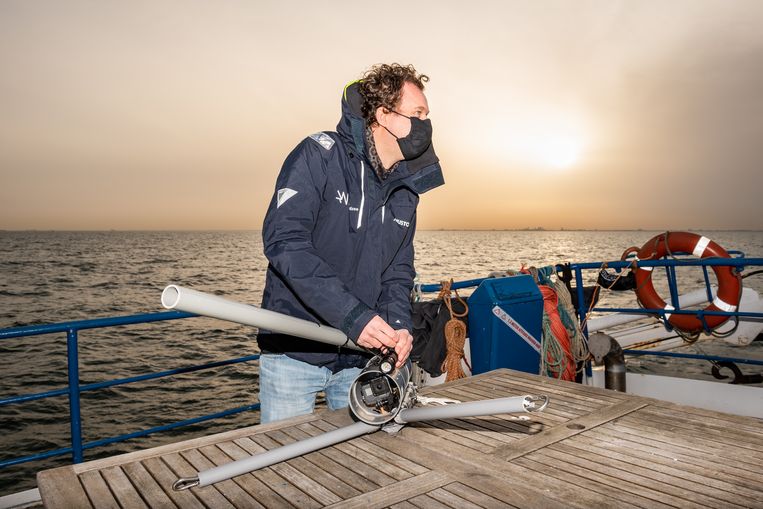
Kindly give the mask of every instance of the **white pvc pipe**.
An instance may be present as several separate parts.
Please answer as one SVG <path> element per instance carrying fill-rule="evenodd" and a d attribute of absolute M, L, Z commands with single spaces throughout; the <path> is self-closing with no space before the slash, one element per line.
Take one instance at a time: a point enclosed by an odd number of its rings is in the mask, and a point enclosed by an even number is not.
<path fill-rule="evenodd" d="M 369 433 L 377 431 L 380 427 L 360 422 L 289 444 L 229 463 L 212 468 L 198 473 L 197 478 L 186 478 L 178 480 L 172 488 L 178 490 L 196 486 L 202 487 L 222 481 L 306 454 Z"/>
<path fill-rule="evenodd" d="M 437 406 L 416 407 L 402 410 L 394 420 L 401 424 L 427 420 L 456 418 L 513 413 L 534 412 L 543 410 L 548 405 L 548 398 L 544 396 L 520 396 L 514 397 L 501 398 Z M 539 400 L 543 403 L 538 404 Z"/>
<path fill-rule="evenodd" d="M 252 326 L 271 331 L 290 335 L 356 350 L 364 350 L 353 342 L 349 340 L 345 334 L 338 329 L 264 309 L 255 306 L 234 301 L 210 294 L 175 285 L 168 285 L 163 291 L 161 297 L 162 304 L 165 308 L 178 310 Z"/>
<path fill-rule="evenodd" d="M 173 489 L 178 491 L 196 487 L 202 487 L 222 481 L 337 444 L 381 429 L 381 425 L 372 425 L 361 421 L 354 424 L 315 436 L 200 472 L 194 477 L 180 478 L 173 485 Z M 547 396 L 527 396 L 502 398 L 432 407 L 419 407 L 401 411 L 395 420 L 401 424 L 433 419 L 442 419 L 525 412 L 535 412 L 544 410 L 549 401 Z"/>

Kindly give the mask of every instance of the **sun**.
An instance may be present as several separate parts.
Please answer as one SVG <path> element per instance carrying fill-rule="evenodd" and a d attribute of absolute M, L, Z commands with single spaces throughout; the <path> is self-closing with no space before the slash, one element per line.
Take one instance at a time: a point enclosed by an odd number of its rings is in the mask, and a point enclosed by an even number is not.
<path fill-rule="evenodd" d="M 480 149 L 487 151 L 510 164 L 530 169 L 549 172 L 559 172 L 576 168 L 582 164 L 591 141 L 590 133 L 584 116 L 579 113 L 548 112 L 540 109 L 527 109 L 527 111 L 520 110 L 501 116 L 492 129 L 480 131 L 479 143 Z"/>
<path fill-rule="evenodd" d="M 569 168 L 575 165 L 580 160 L 583 148 L 582 143 L 580 139 L 572 136 L 558 135 L 554 136 L 549 136 L 544 139 L 539 140 L 537 148 L 537 155 L 540 161 L 553 168 L 561 170 Z"/>

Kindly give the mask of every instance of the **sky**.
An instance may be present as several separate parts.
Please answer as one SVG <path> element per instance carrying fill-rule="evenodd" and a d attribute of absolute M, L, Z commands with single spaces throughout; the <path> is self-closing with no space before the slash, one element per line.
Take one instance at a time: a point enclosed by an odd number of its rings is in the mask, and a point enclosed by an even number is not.
<path fill-rule="evenodd" d="M 595 229 L 763 229 L 763 0 L 596 0 L 356 2 L 143 0 L 0 0 L 0 229 L 79 230 L 260 229 L 283 159 L 306 135 L 336 128 L 343 86 L 377 62 L 411 64 L 431 78 L 426 88 L 436 144 L 447 184 L 422 196 L 417 221 L 420 229 L 590 228 Z"/>

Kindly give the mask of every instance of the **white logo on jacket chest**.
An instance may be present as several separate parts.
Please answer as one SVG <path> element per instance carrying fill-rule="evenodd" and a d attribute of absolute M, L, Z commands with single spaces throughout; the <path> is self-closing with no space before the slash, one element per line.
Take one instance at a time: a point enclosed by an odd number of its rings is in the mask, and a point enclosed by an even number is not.
<path fill-rule="evenodd" d="M 335 198 L 336 200 L 345 205 L 348 205 L 349 195 L 349 193 L 340 191 L 341 190 L 337 190 L 337 195 Z"/>
<path fill-rule="evenodd" d="M 408 221 L 401 220 L 397 218 L 392 219 L 398 224 L 406 228 L 407 228 L 410 226 L 410 222 Z"/>

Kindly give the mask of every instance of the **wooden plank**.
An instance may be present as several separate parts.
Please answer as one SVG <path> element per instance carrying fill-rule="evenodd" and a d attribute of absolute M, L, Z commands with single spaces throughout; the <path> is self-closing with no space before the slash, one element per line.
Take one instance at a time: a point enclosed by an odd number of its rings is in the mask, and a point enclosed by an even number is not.
<path fill-rule="evenodd" d="M 367 464 L 373 465 L 383 473 L 396 480 L 402 480 L 413 476 L 413 474 L 391 462 L 389 457 L 383 456 L 376 456 L 356 446 L 355 441 L 352 443 L 347 442 L 334 445 L 334 447 L 354 458 Z M 306 432 L 298 428 L 293 427 L 282 430 L 292 440 L 299 440 L 307 438 L 311 436 Z"/>
<path fill-rule="evenodd" d="M 122 465 L 122 469 L 148 506 L 154 508 L 175 508 L 176 506 L 148 471 L 138 461 Z"/>
<path fill-rule="evenodd" d="M 432 497 L 428 494 L 423 494 L 410 498 L 409 501 L 415 506 L 421 509 L 452 509 L 452 507 L 445 504 Z"/>
<path fill-rule="evenodd" d="M 325 456 L 322 452 L 318 451 L 301 456 L 302 458 L 314 464 L 318 468 L 343 481 L 352 488 L 362 492 L 370 491 L 379 487 L 355 472 Z M 252 454 L 259 450 L 264 450 L 264 448 L 250 439 L 247 438 L 237 439 L 235 443 L 243 448 Z"/>
<path fill-rule="evenodd" d="M 574 456 L 565 451 L 558 450 L 558 444 L 535 453 L 532 457 L 543 456 L 548 458 L 550 462 L 559 468 L 563 465 L 573 468 L 577 467 L 582 476 L 582 471 L 600 474 L 603 478 L 611 478 L 613 487 L 619 487 L 641 496 L 648 497 L 677 507 L 696 508 L 706 508 L 737 507 L 730 504 L 701 503 L 697 502 L 698 494 L 689 490 L 643 477 L 628 471 L 601 464 L 591 460 Z"/>
<path fill-rule="evenodd" d="M 256 506 L 256 500 L 238 484 L 232 480 L 228 479 L 214 484 L 215 489 L 219 491 L 234 507 Z M 202 450 L 209 447 L 216 448 L 216 446 L 203 446 L 203 449 L 198 449 L 184 450 L 179 454 L 199 472 L 213 468 L 222 463 L 217 463 L 208 457 Z M 230 460 L 221 450 L 219 454 L 212 451 L 215 458 L 222 462 L 229 462 Z"/>
<path fill-rule="evenodd" d="M 356 495 L 357 491 L 345 483 L 321 470 L 303 458 L 299 457 L 282 463 L 276 464 L 271 467 L 275 472 L 324 505 L 336 502 L 345 498 Z M 335 492 L 337 487 L 340 492 L 345 492 L 345 497 Z"/>
<path fill-rule="evenodd" d="M 343 444 L 338 444 L 336 448 L 351 457 L 366 464 L 371 465 L 378 470 L 389 477 L 397 481 L 405 480 L 415 475 L 400 467 L 391 462 L 389 457 L 377 456 L 357 447 L 356 443 L 345 443 Z"/>
<path fill-rule="evenodd" d="M 110 490 L 106 482 L 98 471 L 88 471 L 80 475 L 79 479 L 86 492 L 88 497 L 96 507 L 100 508 L 110 509 L 108 508 L 120 509 L 120 507 Z"/>
<path fill-rule="evenodd" d="M 728 464 L 725 458 L 712 455 L 706 455 L 658 441 L 646 440 L 642 437 L 616 432 L 605 425 L 589 431 L 585 435 L 589 440 L 594 441 L 604 447 L 626 450 L 633 455 L 641 455 L 644 462 L 661 462 L 668 465 L 679 465 L 687 472 L 692 472 L 701 474 L 707 471 L 713 471 L 715 478 L 733 486 L 736 490 L 740 488 L 763 493 L 763 477 L 740 468 Z"/>
<path fill-rule="evenodd" d="M 595 413 L 580 417 L 563 426 L 558 426 L 550 429 L 541 434 L 532 436 L 502 447 L 494 452 L 494 456 L 508 461 L 555 443 L 582 432 L 626 415 L 637 410 L 645 405 L 641 398 L 627 400 Z"/>
<path fill-rule="evenodd" d="M 37 474 L 37 482 L 43 503 L 46 508 L 56 509 L 61 508 L 88 508 L 93 507 L 87 495 L 78 478 L 73 471 L 70 466 L 66 466 L 43 471 Z"/>
<path fill-rule="evenodd" d="M 487 494 L 461 483 L 458 482 L 449 484 L 442 489 L 451 494 L 485 509 L 502 509 L 508 507 L 516 507 L 507 505 L 505 501 L 501 501 Z"/>
<path fill-rule="evenodd" d="M 370 509 L 387 507 L 391 504 L 407 500 L 417 495 L 445 485 L 451 481 L 448 475 L 442 472 L 430 472 L 401 481 L 335 504 L 327 507 L 334 509 Z"/>
<path fill-rule="evenodd" d="M 268 468 L 257 471 L 254 475 L 260 479 L 265 484 L 273 489 L 283 498 L 296 507 L 301 509 L 308 508 L 313 508 L 322 507 L 319 503 L 275 473 L 272 469 Z"/>
<path fill-rule="evenodd" d="M 432 498 L 445 505 L 446 507 L 456 509 L 482 509 L 478 505 L 442 488 L 438 488 L 429 492 L 427 495 Z"/>
<path fill-rule="evenodd" d="M 430 470 L 400 455 L 388 455 L 388 452 L 379 446 L 364 439 L 354 441 L 355 446 L 372 454 L 378 457 L 385 458 L 389 462 L 408 472 L 411 476 L 423 474 Z"/>
<path fill-rule="evenodd" d="M 718 457 L 714 463 L 707 462 L 704 467 L 697 467 L 691 462 L 672 460 L 657 455 L 644 452 L 640 447 L 629 447 L 621 441 L 617 443 L 611 443 L 581 434 L 565 442 L 566 445 L 578 448 L 612 459 L 642 467 L 648 465 L 650 469 L 664 474 L 676 479 L 681 479 L 697 483 L 712 490 L 712 493 L 722 494 L 724 498 L 743 505 L 751 500 L 758 500 L 763 504 L 763 478 L 759 477 L 758 487 L 754 489 L 727 480 L 730 476 L 724 476 L 725 467 Z"/>
<path fill-rule="evenodd" d="M 545 473 L 552 472 L 557 485 L 571 485 L 576 486 L 602 499 L 610 500 L 615 506 L 624 507 L 632 507 L 648 509 L 668 509 L 676 507 L 662 502 L 659 493 L 636 486 L 631 486 L 613 477 L 590 471 L 550 459 L 538 453 L 533 454 L 514 459 L 512 463 L 519 465 L 531 472 Z"/>
<path fill-rule="evenodd" d="M 497 433 L 486 429 L 478 425 L 483 421 L 482 417 L 474 417 L 470 418 L 427 421 L 427 424 L 445 431 L 451 432 L 469 440 L 478 442 L 486 448 L 486 453 L 494 449 L 515 441 L 517 439 L 508 438 L 504 437 L 502 433 Z"/>
<path fill-rule="evenodd" d="M 406 471 L 412 475 L 424 474 L 430 470 L 400 455 L 392 455 L 386 450 L 373 443 L 366 441 L 361 437 L 352 441 L 353 446 L 357 447 L 377 457 L 386 459 L 388 463 L 392 464 Z M 337 428 L 326 421 L 319 420 L 311 423 L 313 426 L 318 427 L 324 431 L 330 431 Z"/>
<path fill-rule="evenodd" d="M 342 499 L 323 486 L 301 472 L 286 462 L 281 462 L 270 467 L 279 475 L 299 489 L 321 504 L 326 505 L 339 501 Z M 211 460 L 217 464 L 227 463 L 231 461 L 217 446 L 205 446 L 199 450 Z"/>
<path fill-rule="evenodd" d="M 380 470 L 377 465 L 368 464 L 353 457 L 345 453 L 337 447 L 330 447 L 321 451 L 324 456 L 331 459 L 337 463 L 344 466 L 353 471 L 377 486 L 383 486 L 396 482 L 394 478 L 387 475 Z M 269 449 L 278 444 L 273 437 L 279 436 L 283 440 L 287 440 L 280 432 L 273 431 L 266 436 L 274 442 L 268 444 L 264 443 L 265 437 L 261 435 L 258 438 L 261 444 Z"/>
<path fill-rule="evenodd" d="M 665 492 L 673 494 L 689 493 L 705 502 L 710 502 L 715 507 L 731 507 L 735 505 L 739 507 L 746 507 L 749 499 L 725 491 L 712 488 L 704 482 L 676 476 L 670 471 L 666 472 L 662 469 L 655 469 L 655 465 L 651 464 L 645 467 L 637 464 L 624 455 L 609 452 L 606 456 L 584 448 L 579 448 L 570 443 L 557 443 L 550 449 L 576 457 L 580 456 L 591 462 L 601 465 L 603 469 L 608 470 L 612 469 L 625 472 L 629 475 L 638 476 L 646 480 L 645 484 L 654 487 L 663 486 Z"/>
<path fill-rule="evenodd" d="M 587 493 L 562 487 L 549 493 L 540 488 L 544 482 L 554 484 L 553 478 L 542 475 L 529 476 L 523 468 L 487 455 L 477 454 L 470 450 L 457 445 L 444 448 L 439 438 L 420 429 L 406 428 L 394 438 L 382 433 L 366 435 L 365 439 L 373 442 L 396 454 L 405 455 L 420 464 L 433 470 L 445 471 L 454 479 L 487 493 L 495 493 L 496 497 L 522 507 L 534 508 L 605 507 L 615 507 L 612 505 L 602 504 L 600 499 L 589 497 Z"/>
<path fill-rule="evenodd" d="M 324 451 L 324 455 L 338 463 L 343 465 L 367 479 L 378 486 L 385 486 L 395 483 L 396 479 L 384 473 L 375 465 L 370 465 L 354 458 L 344 453 L 336 448 L 329 448 Z"/>
<path fill-rule="evenodd" d="M 634 422 L 636 421 L 693 435 L 699 433 L 704 437 L 725 445 L 730 445 L 745 449 L 747 454 L 763 461 L 763 424 L 758 433 L 742 431 L 729 427 L 718 426 L 702 421 L 693 420 L 675 410 L 664 408 L 657 411 L 653 408 L 646 408 L 633 416 Z"/>
<path fill-rule="evenodd" d="M 326 494 L 321 497 L 327 499 L 335 499 L 330 503 L 355 496 L 361 492 L 340 479 L 320 468 L 303 457 L 299 457 L 288 461 L 288 465 L 296 471 L 312 480 L 324 489 L 330 490 L 331 495 Z"/>
<path fill-rule="evenodd" d="M 169 487 L 169 489 L 165 488 L 165 491 L 177 506 L 184 509 L 202 509 L 205 507 L 194 494 L 194 490 L 175 491 L 171 489 L 172 484 L 177 480 L 177 477 L 161 459 L 157 457 L 153 457 L 142 460 L 142 464 L 162 488 Z M 87 474 L 96 471 L 89 471 L 81 474 L 81 477 Z"/>
<path fill-rule="evenodd" d="M 257 500 L 256 492 L 251 492 L 245 489 L 246 482 L 241 482 L 240 478 L 249 479 L 252 477 L 245 474 L 219 484 L 225 484 L 227 488 L 218 487 L 231 502 L 237 507 L 243 506 L 256 508 L 263 507 Z M 235 461 L 229 455 L 220 448 L 220 444 L 203 446 L 197 450 L 210 462 L 210 466 L 218 466 Z"/>
<path fill-rule="evenodd" d="M 389 506 L 389 509 L 418 509 L 416 506 L 407 501 L 403 501 Z"/>
<path fill-rule="evenodd" d="M 259 479 L 252 474 L 246 474 L 231 479 L 240 486 L 261 504 L 266 507 L 287 507 L 291 505 L 284 499 Z M 249 457 L 252 453 L 242 448 L 237 442 L 240 440 L 246 440 L 253 444 L 248 438 L 240 438 L 235 442 L 222 442 L 217 445 L 223 452 L 233 460 L 237 460 Z"/>
<path fill-rule="evenodd" d="M 475 439 L 471 438 L 457 429 L 455 430 L 448 426 L 447 422 L 437 421 L 428 421 L 409 424 L 403 429 L 418 428 L 438 437 L 441 441 L 441 447 L 446 448 L 457 445 L 461 448 L 468 449 L 470 454 L 477 452 L 484 454 L 488 454 L 493 452 L 496 448 L 489 445 L 486 445 Z"/>
<path fill-rule="evenodd" d="M 234 506 L 213 486 L 207 486 L 193 488 L 193 494 L 201 500 L 204 505 L 215 508 L 233 508 Z M 172 452 L 167 454 L 162 455 L 161 458 L 174 474 L 178 477 L 193 477 L 197 475 L 198 471 L 177 452 Z"/>
<path fill-rule="evenodd" d="M 662 407 L 665 408 L 676 409 L 685 415 L 690 416 L 698 421 L 710 423 L 736 429 L 747 432 L 760 433 L 763 428 L 763 419 L 746 416 L 742 416 L 694 407 L 682 405 L 670 402 L 658 400 L 654 400 L 652 407 L 658 408 Z"/>
<path fill-rule="evenodd" d="M 310 414 L 292 418 L 288 420 L 242 428 L 225 432 L 169 444 L 152 448 L 109 457 L 77 464 L 71 466 L 76 474 L 89 470 L 95 470 L 141 460 L 151 457 L 157 457 L 187 449 L 194 449 L 205 445 L 209 445 L 224 440 L 231 440 L 256 433 L 263 433 L 270 429 L 274 429 L 282 426 L 286 423 L 295 423 L 305 422 L 316 419 L 315 414 Z"/>
<path fill-rule="evenodd" d="M 659 441 L 679 446 L 696 452 L 701 455 L 713 455 L 733 460 L 733 464 L 739 467 L 759 474 L 763 473 L 763 464 L 750 458 L 746 449 L 743 455 L 737 448 L 731 449 L 726 445 L 704 438 L 701 433 L 688 434 L 657 426 L 651 426 L 649 423 L 630 419 L 623 419 L 609 424 L 613 429 L 619 432 L 626 432 L 632 435 L 641 437 L 645 440 Z"/>
<path fill-rule="evenodd" d="M 254 471 L 250 474 L 253 475 L 283 498 L 296 507 L 302 508 L 317 507 L 321 505 L 314 499 L 284 478 L 277 474 L 273 467 L 269 467 Z M 264 435 L 253 435 L 247 439 L 239 439 L 234 442 L 245 449 L 251 454 L 254 454 L 274 448 L 274 443 L 271 439 Z M 263 443 L 268 445 L 263 447 Z M 255 443 L 253 439 L 258 440 Z M 258 444 L 254 447 L 252 444 Z"/>
<path fill-rule="evenodd" d="M 120 466 L 112 466 L 100 470 L 101 474 L 109 486 L 116 499 L 122 507 L 137 508 L 146 508 L 148 507 L 138 492 Z"/>

